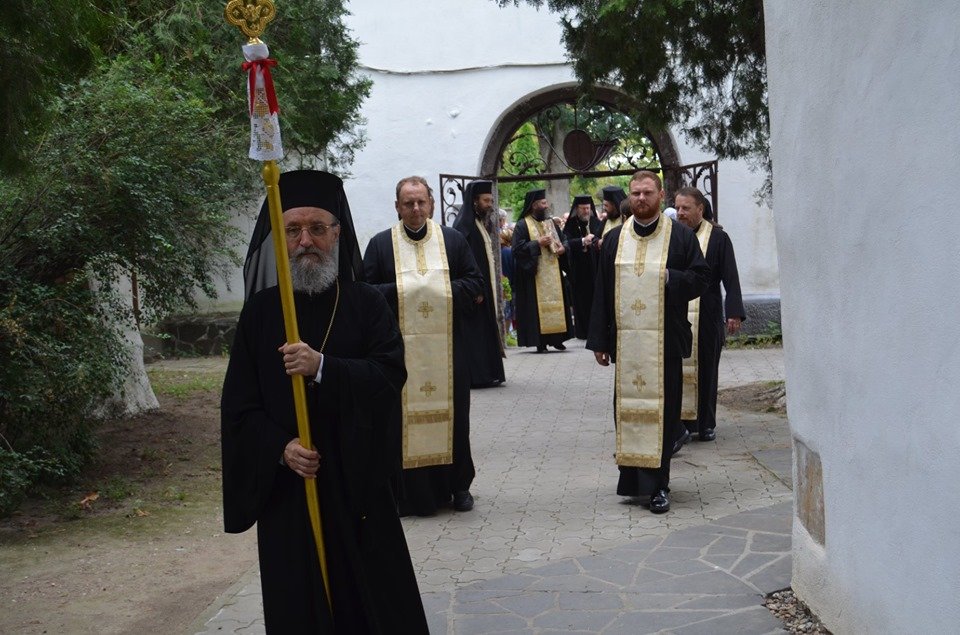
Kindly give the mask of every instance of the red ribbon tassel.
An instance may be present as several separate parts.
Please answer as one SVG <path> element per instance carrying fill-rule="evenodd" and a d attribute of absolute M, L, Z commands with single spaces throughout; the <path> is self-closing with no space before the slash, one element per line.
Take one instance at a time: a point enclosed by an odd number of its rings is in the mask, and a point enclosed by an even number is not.
<path fill-rule="evenodd" d="M 263 74 L 265 90 L 270 114 L 276 114 L 279 110 L 270 68 L 277 65 L 276 60 L 268 58 L 251 61 L 247 61 L 242 64 L 242 69 L 248 72 L 249 78 L 250 114 L 253 115 L 255 97 L 256 77 L 256 72 L 258 68 Z"/>

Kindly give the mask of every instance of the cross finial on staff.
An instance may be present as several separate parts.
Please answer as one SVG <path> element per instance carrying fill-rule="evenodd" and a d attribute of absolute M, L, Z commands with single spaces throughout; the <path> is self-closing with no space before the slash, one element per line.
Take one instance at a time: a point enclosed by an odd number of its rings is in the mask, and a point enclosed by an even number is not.
<path fill-rule="evenodd" d="M 227 22 L 237 27 L 252 40 L 258 39 L 265 29 L 267 24 L 276 16 L 275 6 L 272 0 L 229 0 L 225 8 L 225 18 Z"/>

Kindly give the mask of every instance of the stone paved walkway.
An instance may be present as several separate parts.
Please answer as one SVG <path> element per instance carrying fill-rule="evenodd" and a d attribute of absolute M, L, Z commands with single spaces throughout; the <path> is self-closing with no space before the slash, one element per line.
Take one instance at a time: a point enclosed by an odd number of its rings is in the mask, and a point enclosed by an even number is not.
<path fill-rule="evenodd" d="M 778 630 L 780 624 L 760 605 L 761 595 L 788 585 L 790 544 L 789 433 L 786 418 L 773 414 L 750 414 L 720 409 L 717 443 L 691 443 L 675 458 L 672 470 L 672 512 L 659 517 L 615 494 L 617 471 L 613 458 L 612 368 L 602 368 L 576 341 L 568 351 L 540 355 L 512 348 L 506 361 L 507 385 L 472 392 L 472 446 L 478 473 L 473 488 L 477 507 L 470 513 L 445 512 L 431 518 L 404 519 L 404 528 L 433 633 L 585 633 L 764 633 Z M 259 580 L 254 568 L 199 618 L 193 633 L 263 633 Z M 721 360 L 721 387 L 783 378 L 782 350 L 778 349 L 726 350 Z M 161 362 L 164 367 L 177 368 L 176 362 Z"/>

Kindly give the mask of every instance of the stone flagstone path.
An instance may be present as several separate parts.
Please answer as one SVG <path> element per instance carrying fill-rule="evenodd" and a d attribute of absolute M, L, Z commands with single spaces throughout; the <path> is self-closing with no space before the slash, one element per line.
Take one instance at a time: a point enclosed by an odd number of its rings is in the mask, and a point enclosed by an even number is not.
<path fill-rule="evenodd" d="M 567 351 L 538 354 L 512 348 L 506 361 L 508 383 L 500 388 L 472 391 L 471 436 L 477 475 L 473 488 L 476 510 L 461 514 L 445 511 L 432 518 L 405 518 L 403 524 L 433 633 L 727 633 L 768 633 L 780 626 L 760 604 L 760 595 L 789 585 L 789 540 L 791 512 L 789 430 L 784 416 L 720 410 L 717 443 L 690 443 L 674 460 L 672 471 L 672 511 L 659 517 L 615 493 L 617 470 L 613 460 L 612 369 L 599 367 L 576 340 Z M 263 633 L 259 580 L 255 567 L 198 618 L 191 633 Z M 720 387 L 784 378 L 781 349 L 723 351 Z"/>

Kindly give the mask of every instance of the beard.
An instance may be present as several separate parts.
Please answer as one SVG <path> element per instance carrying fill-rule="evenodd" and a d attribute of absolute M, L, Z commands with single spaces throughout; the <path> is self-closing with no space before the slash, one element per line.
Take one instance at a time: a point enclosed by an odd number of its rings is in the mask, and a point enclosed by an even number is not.
<path fill-rule="evenodd" d="M 494 210 L 494 206 L 486 207 L 482 207 L 478 205 L 474 208 L 477 216 L 484 222 L 489 219 L 492 214 Z"/>
<path fill-rule="evenodd" d="M 295 291 L 311 294 L 318 294 L 324 292 L 334 283 L 338 276 L 339 254 L 339 243 L 335 243 L 331 252 L 327 254 L 315 247 L 298 247 L 290 256 L 290 263 L 292 286 Z M 314 254 L 320 259 L 316 262 L 302 257 L 307 254 Z"/>
<path fill-rule="evenodd" d="M 634 216 L 639 219 L 644 220 L 652 219 L 656 215 L 659 210 L 659 206 L 653 206 L 655 205 L 639 202 L 631 206 L 631 211 Z"/>

